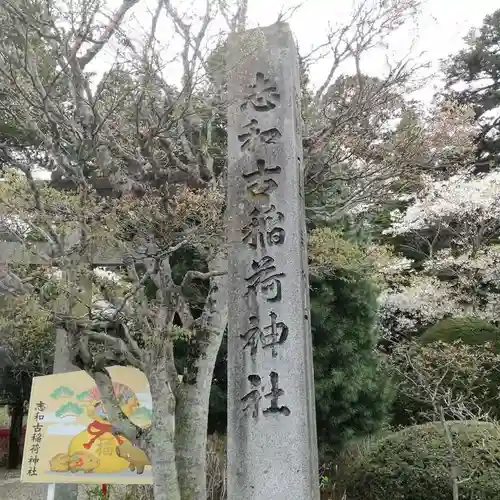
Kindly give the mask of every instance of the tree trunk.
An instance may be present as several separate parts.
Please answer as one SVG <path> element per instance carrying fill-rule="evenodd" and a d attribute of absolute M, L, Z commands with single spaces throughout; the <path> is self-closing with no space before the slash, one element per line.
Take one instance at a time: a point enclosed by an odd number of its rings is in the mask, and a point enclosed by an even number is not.
<path fill-rule="evenodd" d="M 158 361 L 147 372 L 153 404 L 153 412 L 151 433 L 148 439 L 147 445 L 151 461 L 154 484 L 154 500 L 181 500 L 176 466 L 174 440 L 175 430 L 175 398 L 168 380 L 164 362 Z"/>
<path fill-rule="evenodd" d="M 11 407 L 11 419 L 9 435 L 7 469 L 16 469 L 20 464 L 21 452 L 20 452 L 22 429 L 24 410 L 24 406 L 22 402 L 19 402 Z"/>
<path fill-rule="evenodd" d="M 211 389 L 213 372 L 216 359 L 227 323 L 228 303 L 227 275 L 212 279 L 211 287 L 204 311 L 202 315 L 200 327 L 196 329 L 195 333 L 199 339 L 203 339 L 204 345 L 196 364 L 196 382 L 192 385 L 186 385 L 179 391 L 176 407 L 176 423 L 175 446 L 178 476 L 182 500 L 207 500 L 206 477 L 206 454 L 209 401 Z M 210 271 L 223 270 L 227 267 L 227 258 L 222 252 L 209 264 Z"/>
<path fill-rule="evenodd" d="M 208 390 L 199 391 L 196 386 L 184 388 L 183 393 L 177 400 L 176 413 L 176 433 L 175 440 L 176 456 L 182 500 L 206 500 L 207 496 L 206 489 L 206 453 L 207 437 L 208 407 L 207 394 L 210 395 L 210 381 L 207 381 Z"/>

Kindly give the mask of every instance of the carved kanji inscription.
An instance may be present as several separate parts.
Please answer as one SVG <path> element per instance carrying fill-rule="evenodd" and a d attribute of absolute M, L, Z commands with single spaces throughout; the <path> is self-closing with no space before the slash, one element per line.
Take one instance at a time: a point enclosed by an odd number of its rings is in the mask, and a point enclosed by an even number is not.
<path fill-rule="evenodd" d="M 250 222 L 242 228 L 242 232 L 243 236 L 242 241 L 246 243 L 254 249 L 259 248 L 265 249 L 267 246 L 279 245 L 283 244 L 285 239 L 285 232 L 282 226 L 284 219 L 284 214 L 276 210 L 275 204 L 263 209 L 255 208 L 250 212 Z"/>
<path fill-rule="evenodd" d="M 259 291 L 260 291 L 268 302 L 276 302 L 281 300 L 282 296 L 282 289 L 281 278 L 285 277 L 284 273 L 277 272 L 274 259 L 269 256 L 265 256 L 259 261 L 253 261 L 251 265 L 252 273 L 249 277 L 244 279 L 248 282 L 246 296 L 252 296 L 254 299 Z"/>
<path fill-rule="evenodd" d="M 251 413 L 253 418 L 258 418 L 260 410 L 261 401 L 263 397 L 262 394 L 265 390 L 261 377 L 256 374 L 248 375 L 248 380 L 251 386 L 250 391 L 241 398 L 243 413 Z M 280 414 L 288 417 L 291 413 L 291 410 L 286 406 L 280 406 L 279 402 L 279 398 L 285 394 L 285 391 L 279 387 L 279 376 L 277 372 L 273 371 L 270 374 L 271 388 L 269 393 L 265 394 L 263 398 L 270 400 L 270 405 L 266 408 L 263 411 L 264 416 L 275 414 Z"/>
<path fill-rule="evenodd" d="M 269 203 L 269 195 L 275 191 L 278 187 L 278 183 L 276 179 L 276 175 L 281 173 L 281 167 L 277 166 L 272 167 L 266 166 L 266 162 L 262 159 L 258 159 L 256 162 L 256 167 L 254 170 L 242 174 L 247 183 L 246 191 L 249 198 L 254 201 L 258 200 L 263 201 L 267 204 Z"/>
<path fill-rule="evenodd" d="M 265 398 L 270 399 L 270 406 L 263 411 L 264 415 L 269 414 L 274 414 L 278 413 L 287 416 L 289 416 L 291 412 L 289 408 L 285 406 L 279 406 L 279 398 L 285 394 L 285 391 L 279 387 L 279 377 L 278 373 L 273 371 L 270 375 L 271 383 L 271 391 L 265 395 Z"/>
<path fill-rule="evenodd" d="M 255 375 L 248 375 L 248 380 L 252 388 L 241 400 L 243 404 L 243 411 L 246 412 L 251 411 L 254 418 L 257 418 L 259 414 L 259 403 L 262 398 L 261 391 L 261 376 Z"/>
<path fill-rule="evenodd" d="M 261 327 L 257 316 L 250 316 L 250 323 L 251 326 L 245 333 L 240 335 L 246 342 L 243 349 L 249 347 L 251 355 L 256 356 L 259 344 L 259 342 L 263 349 L 271 348 L 273 358 L 277 356 L 277 346 L 284 343 L 288 336 L 288 326 L 283 322 L 278 320 L 277 314 L 272 311 L 270 313 L 270 321 L 267 326 Z"/>
<path fill-rule="evenodd" d="M 256 82 L 248 87 L 253 91 L 245 98 L 245 102 L 240 107 L 240 111 L 246 111 L 250 106 L 254 111 L 263 112 L 273 110 L 280 102 L 280 95 L 277 90 L 277 86 L 270 81 L 270 79 L 266 78 L 262 72 L 256 72 Z"/>
<path fill-rule="evenodd" d="M 277 139 L 281 138 L 281 132 L 275 127 L 265 130 L 260 129 L 258 120 L 252 118 L 249 123 L 243 127 L 244 132 L 238 135 L 238 139 L 241 144 L 241 151 L 253 150 L 257 145 L 264 144 L 275 144 Z"/>

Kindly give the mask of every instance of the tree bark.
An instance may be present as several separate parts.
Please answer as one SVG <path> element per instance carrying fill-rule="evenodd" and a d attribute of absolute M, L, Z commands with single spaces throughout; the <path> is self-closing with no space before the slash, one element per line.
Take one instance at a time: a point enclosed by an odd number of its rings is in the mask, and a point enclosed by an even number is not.
<path fill-rule="evenodd" d="M 207 439 L 208 405 L 206 393 L 210 394 L 210 384 L 208 380 L 208 390 L 199 391 L 197 386 L 185 388 L 177 401 L 176 412 L 176 425 L 175 447 L 181 495 L 182 500 L 206 500 L 206 449 Z"/>
<path fill-rule="evenodd" d="M 20 465 L 21 451 L 20 447 L 21 443 L 22 428 L 24 411 L 24 406 L 22 402 L 18 402 L 11 407 L 11 421 L 9 434 L 8 455 L 7 469 L 15 469 Z"/>
<path fill-rule="evenodd" d="M 175 432 L 175 398 L 166 373 L 165 362 L 158 360 L 155 365 L 150 367 L 147 372 L 153 404 L 152 428 L 148 440 L 147 447 L 152 465 L 152 469 L 154 484 L 154 500 L 181 500 L 175 456 L 174 438 Z"/>
<path fill-rule="evenodd" d="M 206 481 L 206 455 L 209 402 L 213 372 L 216 359 L 227 323 L 228 301 L 227 275 L 212 278 L 211 288 L 199 327 L 195 332 L 198 337 L 204 339 L 204 346 L 196 364 L 197 373 L 194 385 L 185 385 L 179 392 L 176 408 L 176 422 L 175 445 L 177 467 L 182 500 L 206 500 L 207 496 Z M 225 255 L 222 251 L 209 265 L 210 271 L 225 270 L 227 263 Z"/>

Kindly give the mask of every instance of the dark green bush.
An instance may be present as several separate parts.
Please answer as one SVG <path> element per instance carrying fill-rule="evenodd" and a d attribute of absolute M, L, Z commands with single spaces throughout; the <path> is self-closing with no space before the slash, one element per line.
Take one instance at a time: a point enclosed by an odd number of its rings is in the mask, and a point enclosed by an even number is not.
<path fill-rule="evenodd" d="M 484 344 L 488 342 L 492 343 L 495 347 L 500 345 L 500 328 L 487 321 L 474 318 L 463 317 L 461 318 L 448 318 L 438 322 L 423 333 L 419 340 L 423 344 L 427 344 L 438 341 L 447 342 L 452 342 L 460 340 L 465 344 L 474 345 Z"/>
<path fill-rule="evenodd" d="M 375 350 L 377 337 L 374 328 L 376 310 L 376 290 L 369 280 L 357 277 L 352 273 L 342 275 L 338 271 L 337 276 L 321 279 L 311 277 L 311 317 L 313 345 L 317 425 L 320 456 L 323 460 L 333 459 L 352 439 L 359 438 L 377 432 L 386 421 L 391 399 L 388 384 L 388 377 L 381 369 L 380 360 Z"/>
<path fill-rule="evenodd" d="M 431 423 L 407 428 L 383 438 L 376 442 L 344 472 L 338 483 L 346 491 L 348 500 L 452 500 L 452 488 L 450 476 L 450 451 L 442 425 L 438 423 Z M 459 498 L 470 500 L 498 500 L 500 496 L 500 428 L 490 423 L 471 421 L 447 422 L 452 437 L 454 451 L 459 467 L 459 478 L 465 480 L 459 484 Z"/>

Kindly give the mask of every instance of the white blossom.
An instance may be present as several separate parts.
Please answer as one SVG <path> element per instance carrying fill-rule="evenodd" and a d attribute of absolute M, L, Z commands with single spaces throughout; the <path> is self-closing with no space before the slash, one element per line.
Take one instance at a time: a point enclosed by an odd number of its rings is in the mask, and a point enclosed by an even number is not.
<path fill-rule="evenodd" d="M 456 316 L 463 314 L 460 302 L 454 294 L 452 289 L 445 283 L 439 281 L 436 277 L 423 275 L 414 275 L 408 285 L 385 290 L 379 295 L 379 322 L 384 333 L 406 337 L 416 334 L 420 328 L 428 327 L 444 317 L 452 315 Z"/>
<path fill-rule="evenodd" d="M 412 267 L 414 261 L 405 257 L 395 257 L 385 262 L 375 262 L 375 266 L 379 273 L 387 277 L 391 276 L 398 275 L 405 272 L 411 271 Z"/>
<path fill-rule="evenodd" d="M 117 283 L 122 281 L 122 278 L 116 273 L 108 269 L 102 267 L 98 267 L 93 270 L 93 271 L 96 276 L 100 278 L 106 279 Z"/>
<path fill-rule="evenodd" d="M 92 312 L 93 316 L 98 317 L 103 320 L 107 320 L 110 321 L 116 318 L 117 308 L 112 304 L 108 301 L 103 299 L 99 299 L 92 302 Z"/>
<path fill-rule="evenodd" d="M 485 294 L 484 301 L 485 303 L 482 309 L 476 311 L 475 315 L 479 318 L 491 321 L 498 321 L 500 318 L 500 294 L 495 292 L 488 292 Z"/>
<path fill-rule="evenodd" d="M 441 250 L 423 264 L 423 273 L 411 275 L 406 285 L 394 286 L 383 291 L 379 298 L 379 326 L 384 335 L 394 337 L 408 337 L 416 334 L 446 317 L 471 316 L 491 321 L 500 319 L 500 245 L 493 245 L 474 253 L 468 252 L 454 254 L 450 248 Z"/>
<path fill-rule="evenodd" d="M 475 252 L 467 251 L 456 255 L 449 249 L 444 249 L 435 253 L 432 259 L 427 260 L 424 264 L 424 268 L 427 273 L 431 273 L 435 275 L 454 277 L 460 282 L 465 284 L 469 281 L 472 284 L 479 284 L 496 286 L 500 286 L 500 245 L 492 245 L 483 248 Z"/>
<path fill-rule="evenodd" d="M 383 307 L 393 310 L 397 310 L 423 314 L 425 316 L 431 318 L 437 318 L 441 317 L 448 312 L 453 312 L 457 310 L 457 303 L 451 296 L 449 288 L 434 276 L 415 276 L 411 281 L 409 285 L 398 290 L 387 290 L 380 295 L 379 301 Z"/>
<path fill-rule="evenodd" d="M 472 223 L 476 226 L 498 219 L 500 215 L 500 171 L 494 171 L 485 175 L 472 177 L 469 173 L 452 176 L 448 180 L 430 183 L 408 208 L 404 214 L 399 211 L 392 212 L 391 216 L 394 222 L 390 228 L 384 231 L 385 234 L 402 234 L 435 226 L 439 223 L 446 225 L 453 223 L 468 222 Z"/>

